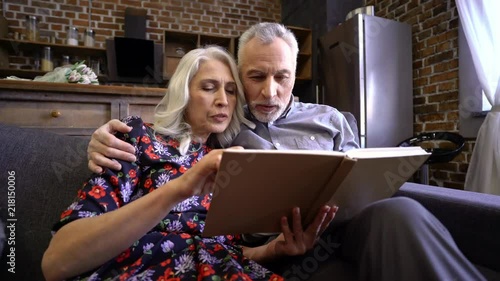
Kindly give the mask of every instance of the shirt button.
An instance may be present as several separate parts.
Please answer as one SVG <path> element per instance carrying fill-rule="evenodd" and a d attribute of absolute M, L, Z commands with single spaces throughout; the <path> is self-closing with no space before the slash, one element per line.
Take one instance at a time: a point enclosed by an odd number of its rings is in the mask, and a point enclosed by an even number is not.
<path fill-rule="evenodd" d="M 276 143 L 275 146 L 278 147 L 280 146 L 280 143 Z"/>
<path fill-rule="evenodd" d="M 314 136 L 310 136 L 310 140 L 315 140 L 315 137 Z"/>

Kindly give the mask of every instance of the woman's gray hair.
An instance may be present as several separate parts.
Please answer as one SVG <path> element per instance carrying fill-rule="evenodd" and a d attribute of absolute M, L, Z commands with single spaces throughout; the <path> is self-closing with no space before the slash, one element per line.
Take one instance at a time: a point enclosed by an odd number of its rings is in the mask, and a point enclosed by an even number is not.
<path fill-rule="evenodd" d="M 295 58 L 293 66 L 295 71 L 297 63 L 297 58 L 299 50 L 297 40 L 293 32 L 280 23 L 264 22 L 263 23 L 259 23 L 252 26 L 243 33 L 240 37 L 238 45 L 238 66 L 240 67 L 245 59 L 242 51 L 246 44 L 252 39 L 256 37 L 264 44 L 271 44 L 275 38 L 280 38 L 286 42 L 290 47 L 293 54 Z"/>
<path fill-rule="evenodd" d="M 210 135 L 208 142 L 217 147 L 225 147 L 229 146 L 234 138 L 240 131 L 240 124 L 242 123 L 253 126 L 253 123 L 247 120 L 244 116 L 243 110 L 244 100 L 243 86 L 239 77 L 237 66 L 230 54 L 222 48 L 218 46 L 207 46 L 192 50 L 183 56 L 170 80 L 166 94 L 155 109 L 154 122 L 154 128 L 156 132 L 173 137 L 180 142 L 179 150 L 182 155 L 185 154 L 193 138 L 191 127 L 186 121 L 185 116 L 185 112 L 190 98 L 189 89 L 189 85 L 193 78 L 199 70 L 201 63 L 208 60 L 215 59 L 225 64 L 229 68 L 237 86 L 237 102 L 230 123 L 224 132 Z"/>

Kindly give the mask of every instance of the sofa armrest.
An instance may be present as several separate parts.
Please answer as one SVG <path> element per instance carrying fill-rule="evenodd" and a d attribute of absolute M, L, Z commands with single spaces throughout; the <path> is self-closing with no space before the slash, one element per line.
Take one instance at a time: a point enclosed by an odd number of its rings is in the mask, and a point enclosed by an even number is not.
<path fill-rule="evenodd" d="M 498 253 L 500 253 L 500 196 L 426 185 L 413 183 L 405 183 L 395 196 L 404 196 L 412 198 L 418 201 L 439 219 L 447 228 L 464 254 L 474 263 L 500 272 L 500 264 L 498 261 Z"/>

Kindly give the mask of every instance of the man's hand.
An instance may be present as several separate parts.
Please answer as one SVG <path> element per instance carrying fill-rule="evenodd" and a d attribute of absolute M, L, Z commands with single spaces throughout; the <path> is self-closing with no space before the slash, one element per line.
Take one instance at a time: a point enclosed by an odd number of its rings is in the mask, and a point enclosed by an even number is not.
<path fill-rule="evenodd" d="M 102 173 L 104 166 L 116 170 L 121 170 L 121 165 L 116 161 L 109 158 L 115 158 L 126 161 L 132 162 L 136 161 L 135 152 L 135 148 L 130 144 L 118 139 L 113 135 L 117 132 L 127 133 L 131 131 L 131 128 L 117 119 L 113 119 L 99 128 L 93 133 L 87 150 L 88 161 L 88 166 L 91 171 L 97 173 Z"/>
<path fill-rule="evenodd" d="M 323 206 L 318 212 L 313 222 L 304 230 L 301 223 L 301 216 L 299 208 L 293 208 L 293 223 L 291 228 L 286 217 L 281 218 L 282 234 L 268 244 L 268 249 L 270 255 L 275 257 L 286 256 L 292 256 L 301 255 L 312 249 L 319 238 L 335 216 L 338 209 L 338 207 Z"/>

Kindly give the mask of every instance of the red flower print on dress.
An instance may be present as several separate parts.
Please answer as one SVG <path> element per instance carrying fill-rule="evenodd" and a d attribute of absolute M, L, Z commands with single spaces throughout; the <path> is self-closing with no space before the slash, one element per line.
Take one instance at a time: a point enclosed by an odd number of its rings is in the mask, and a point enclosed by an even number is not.
<path fill-rule="evenodd" d="M 118 197 L 116 193 L 117 192 L 112 191 L 111 190 L 110 195 L 116 204 L 118 208 L 119 206 L 120 208 L 121 204 L 120 199 Z"/>
<path fill-rule="evenodd" d="M 178 148 L 179 144 L 180 143 L 176 140 L 172 139 L 170 139 L 167 144 L 172 147 L 177 148 Z"/>
<path fill-rule="evenodd" d="M 200 275 L 203 277 L 209 276 L 215 274 L 215 272 L 211 266 L 207 264 L 202 264 L 200 267 Z"/>
<path fill-rule="evenodd" d="M 284 278 L 276 274 L 274 274 L 270 277 L 269 281 L 283 281 L 284 279 Z"/>
<path fill-rule="evenodd" d="M 164 169 L 168 171 L 168 170 L 172 170 L 172 168 L 173 168 L 171 164 L 165 164 L 164 167 Z"/>
<path fill-rule="evenodd" d="M 125 281 L 129 279 L 130 276 L 131 278 L 131 274 L 127 272 L 124 273 L 119 276 L 119 280 L 121 281 Z"/>
<path fill-rule="evenodd" d="M 187 170 L 187 168 L 183 166 L 182 165 L 179 169 L 180 173 L 184 174 Z"/>
<path fill-rule="evenodd" d="M 105 196 L 106 194 L 105 190 L 102 186 L 96 185 L 94 186 L 93 186 L 91 191 L 89 191 L 89 195 L 97 199 L 98 199 Z"/>
<path fill-rule="evenodd" d="M 147 136 L 142 136 L 141 139 L 141 141 L 147 144 L 151 143 L 151 141 L 149 137 Z"/>
<path fill-rule="evenodd" d="M 118 186 L 118 178 L 115 176 L 111 176 L 110 181 L 113 186 Z"/>
<path fill-rule="evenodd" d="M 77 196 L 80 200 L 85 200 L 86 198 L 86 193 L 81 190 L 79 190 Z"/>
<path fill-rule="evenodd" d="M 129 247 L 128 249 L 121 253 L 116 259 L 117 262 L 121 262 L 130 256 L 131 249 Z"/>
<path fill-rule="evenodd" d="M 128 174 L 130 178 L 135 178 L 137 175 L 135 170 L 130 170 Z"/>
<path fill-rule="evenodd" d="M 180 234 L 181 238 L 186 239 L 191 238 L 191 235 L 186 233 L 182 233 Z"/>
<path fill-rule="evenodd" d="M 153 148 L 154 147 L 150 145 L 145 151 L 146 154 L 153 160 L 158 160 L 160 157 L 154 153 Z"/>
<path fill-rule="evenodd" d="M 208 210 L 210 206 L 210 195 L 206 194 L 208 195 L 205 195 L 201 203 L 202 206 Z"/>
<path fill-rule="evenodd" d="M 161 281 L 166 281 L 171 280 L 171 278 L 170 276 L 174 275 L 173 274 L 173 272 L 171 268 L 167 268 L 164 272 L 163 276 L 161 276 L 156 280 Z"/>
<path fill-rule="evenodd" d="M 242 272 L 238 272 L 237 274 L 232 275 L 230 279 L 228 280 L 233 281 L 240 280 L 251 281 L 252 279 L 246 274 Z"/>
<path fill-rule="evenodd" d="M 220 244 L 216 244 L 214 247 L 214 251 L 216 252 L 224 249 Z"/>
<path fill-rule="evenodd" d="M 149 188 L 151 187 L 152 183 L 152 182 L 151 178 L 150 178 L 146 179 L 146 180 L 144 184 L 144 187 Z"/>
<path fill-rule="evenodd" d="M 197 224 L 197 223 L 191 221 L 187 221 L 187 223 L 186 223 L 190 229 L 192 229 L 196 228 Z"/>
<path fill-rule="evenodd" d="M 136 186 L 139 180 L 137 177 L 135 178 L 133 178 L 133 180 L 131 182 L 132 185 L 135 186 Z"/>
<path fill-rule="evenodd" d="M 162 265 L 160 266 L 164 267 L 169 264 L 171 263 L 171 259 L 169 259 L 171 258 L 167 259 L 159 264 Z M 169 268 L 164 272 L 167 273 L 167 271 L 170 271 L 171 273 L 172 269 L 170 268 Z"/>
<path fill-rule="evenodd" d="M 63 219 L 71 214 L 73 211 L 72 209 L 67 209 L 69 210 L 66 210 L 62 213 L 60 218 Z"/>

